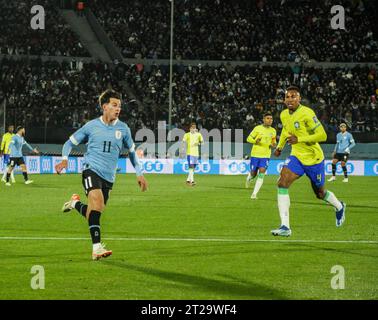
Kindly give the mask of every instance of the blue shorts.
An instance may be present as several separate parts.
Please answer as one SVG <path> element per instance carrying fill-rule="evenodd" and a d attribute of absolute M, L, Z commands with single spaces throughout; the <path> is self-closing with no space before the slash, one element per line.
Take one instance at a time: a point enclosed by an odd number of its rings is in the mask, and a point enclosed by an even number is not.
<path fill-rule="evenodd" d="M 269 158 L 261 158 L 251 157 L 250 162 L 250 171 L 252 172 L 256 171 L 255 172 L 260 168 L 264 168 L 267 169 L 269 164 Z"/>
<path fill-rule="evenodd" d="M 188 165 L 189 167 L 194 166 L 195 168 L 198 163 L 198 157 L 189 155 L 187 157 Z"/>
<path fill-rule="evenodd" d="M 8 154 L 4 154 L 3 157 L 3 165 L 6 166 L 9 164 L 10 160 L 10 155 Z"/>
<path fill-rule="evenodd" d="M 312 184 L 319 188 L 324 186 L 325 182 L 325 169 L 324 160 L 320 163 L 315 165 L 307 166 L 303 165 L 295 156 L 290 156 L 285 162 L 284 167 L 287 167 L 289 170 L 298 175 L 301 176 L 305 173 L 310 180 L 311 180 Z"/>

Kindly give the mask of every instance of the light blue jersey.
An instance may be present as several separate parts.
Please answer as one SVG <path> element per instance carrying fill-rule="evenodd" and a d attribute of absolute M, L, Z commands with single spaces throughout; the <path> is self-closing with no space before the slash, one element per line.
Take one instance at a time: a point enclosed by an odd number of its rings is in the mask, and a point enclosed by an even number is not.
<path fill-rule="evenodd" d="M 62 154 L 64 159 L 67 159 L 72 149 L 72 145 L 78 145 L 83 142 L 87 142 L 87 151 L 84 156 L 84 170 L 89 169 L 93 171 L 105 180 L 112 183 L 115 181 L 116 171 L 119 157 L 124 147 L 129 149 L 129 153 L 130 159 L 135 168 L 137 175 L 142 175 L 142 167 L 135 152 L 135 146 L 131 136 L 130 128 L 124 123 L 118 120 L 111 124 L 106 125 L 101 117 L 89 122 L 73 134 L 64 146 Z"/>
<path fill-rule="evenodd" d="M 9 146 L 10 150 L 10 157 L 13 158 L 19 158 L 23 157 L 22 149 L 25 144 L 32 152 L 33 150 L 33 148 L 27 143 L 23 137 L 17 134 L 13 136 Z"/>
<path fill-rule="evenodd" d="M 340 133 L 337 134 L 337 142 L 334 150 L 336 153 L 343 154 L 347 153 L 349 154 L 351 149 L 355 146 L 355 142 L 353 137 L 351 133 L 347 132 L 344 133 L 344 134 L 340 132 Z"/>

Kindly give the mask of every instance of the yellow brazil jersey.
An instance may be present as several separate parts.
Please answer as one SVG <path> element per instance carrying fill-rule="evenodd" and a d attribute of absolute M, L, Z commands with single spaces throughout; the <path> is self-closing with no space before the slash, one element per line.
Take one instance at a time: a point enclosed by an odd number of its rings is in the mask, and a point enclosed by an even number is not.
<path fill-rule="evenodd" d="M 4 154 L 10 154 L 10 149 L 9 147 L 12 140 L 13 135 L 14 136 L 13 132 L 12 134 L 8 132 L 9 133 L 5 133 L 3 136 L 1 144 L 1 151 L 4 151 Z"/>
<path fill-rule="evenodd" d="M 264 125 L 260 125 L 255 127 L 248 137 L 246 141 L 253 144 L 251 152 L 251 157 L 262 158 L 271 158 L 271 146 L 276 144 L 276 130 L 271 127 L 265 127 Z M 261 139 L 257 145 L 255 140 Z"/>
<path fill-rule="evenodd" d="M 328 139 L 323 127 L 317 118 L 313 110 L 301 104 L 294 113 L 290 114 L 288 109 L 283 110 L 280 116 L 283 128 L 278 148 L 282 150 L 289 135 L 295 135 L 298 139 L 298 143 L 293 145 L 292 148 L 291 155 L 296 157 L 304 165 L 308 166 L 320 163 L 324 160 L 324 155 L 319 143 Z"/>
<path fill-rule="evenodd" d="M 199 156 L 199 147 L 198 147 L 200 143 L 203 143 L 203 138 L 201 134 L 197 132 L 195 133 L 194 133 L 189 132 L 184 135 L 183 140 L 186 144 L 186 151 L 187 155 L 189 155 L 197 157 Z"/>

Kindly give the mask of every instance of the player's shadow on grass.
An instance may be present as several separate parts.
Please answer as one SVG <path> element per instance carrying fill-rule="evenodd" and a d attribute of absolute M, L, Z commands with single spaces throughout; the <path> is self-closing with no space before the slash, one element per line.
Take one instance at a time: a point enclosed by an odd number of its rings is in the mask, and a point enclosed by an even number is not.
<path fill-rule="evenodd" d="M 147 267 L 144 267 L 118 261 L 106 260 L 108 261 L 103 261 L 103 263 L 129 270 L 139 272 L 168 281 L 172 281 L 192 286 L 207 292 L 212 292 L 216 294 L 222 294 L 223 296 L 239 298 L 241 297 L 249 299 L 276 299 L 280 300 L 287 299 L 287 297 L 283 296 L 281 292 L 275 289 L 251 282 L 249 281 L 236 279 L 221 275 L 232 280 L 230 281 L 226 281 L 206 278 L 198 275 L 189 275 L 176 272 L 159 270 Z"/>

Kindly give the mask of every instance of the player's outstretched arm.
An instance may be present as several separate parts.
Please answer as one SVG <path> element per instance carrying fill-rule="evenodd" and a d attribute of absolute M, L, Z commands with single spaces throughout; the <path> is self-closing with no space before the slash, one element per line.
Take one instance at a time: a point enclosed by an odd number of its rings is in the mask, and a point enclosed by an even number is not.
<path fill-rule="evenodd" d="M 143 167 L 135 151 L 135 145 L 132 138 L 131 137 L 131 133 L 130 128 L 126 127 L 127 133 L 124 138 L 123 142 L 124 146 L 125 147 L 129 149 L 129 157 L 132 164 L 135 169 L 136 172 L 138 185 L 140 186 L 142 192 L 146 191 L 148 187 L 148 184 L 146 180 L 143 175 Z"/>
<path fill-rule="evenodd" d="M 63 159 L 62 162 L 58 163 L 55 167 L 56 172 L 60 175 L 62 171 L 67 168 L 68 164 L 68 157 L 71 152 L 74 145 L 71 140 L 67 140 L 63 147 L 62 151 L 62 155 Z"/>
<path fill-rule="evenodd" d="M 257 133 L 255 128 L 249 135 L 247 138 L 247 142 L 251 144 L 257 144 L 262 140 L 260 139 L 256 139 L 258 134 Z"/>
<path fill-rule="evenodd" d="M 36 148 L 32 148 L 32 146 L 25 141 L 24 141 L 23 145 L 27 145 L 25 146 L 32 152 L 36 154 L 37 154 L 39 153 L 37 149 Z"/>
<path fill-rule="evenodd" d="M 327 139 L 327 135 L 322 125 L 320 124 L 313 129 L 313 134 L 311 135 L 298 137 L 298 142 L 301 143 L 305 142 L 305 143 L 309 142 L 312 143 L 316 143 L 325 142 Z"/>
<path fill-rule="evenodd" d="M 142 192 L 146 191 L 148 187 L 148 185 L 147 181 L 143 175 L 143 167 L 133 147 L 129 152 L 129 156 L 130 160 L 136 171 L 138 185 L 140 186 Z"/>

